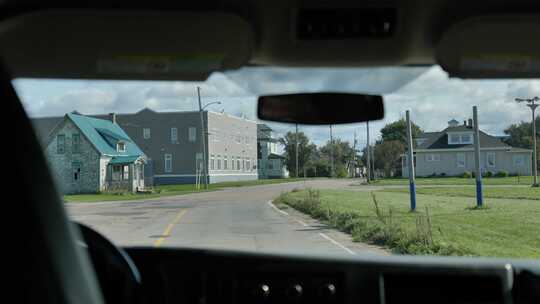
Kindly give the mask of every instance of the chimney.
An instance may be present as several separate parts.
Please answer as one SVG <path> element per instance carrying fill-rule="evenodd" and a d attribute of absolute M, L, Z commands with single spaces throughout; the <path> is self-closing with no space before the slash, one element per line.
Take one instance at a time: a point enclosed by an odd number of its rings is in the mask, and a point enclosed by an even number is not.
<path fill-rule="evenodd" d="M 468 125 L 471 129 L 473 126 L 473 121 L 470 117 L 468 120 Z"/>
<path fill-rule="evenodd" d="M 114 113 L 109 113 L 109 119 L 112 123 L 116 124 L 117 123 L 116 118 L 116 114 Z"/>

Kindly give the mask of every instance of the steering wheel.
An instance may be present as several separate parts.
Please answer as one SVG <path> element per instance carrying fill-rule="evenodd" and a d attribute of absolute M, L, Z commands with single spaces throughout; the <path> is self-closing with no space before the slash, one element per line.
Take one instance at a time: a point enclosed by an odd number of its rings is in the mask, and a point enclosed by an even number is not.
<path fill-rule="evenodd" d="M 94 230 L 83 224 L 77 223 L 81 232 L 83 239 L 79 244 L 87 250 L 93 265 L 106 303 L 135 303 L 139 300 L 138 293 L 140 292 L 141 282 L 140 274 L 137 268 L 131 259 L 124 250 L 118 247 Z"/>

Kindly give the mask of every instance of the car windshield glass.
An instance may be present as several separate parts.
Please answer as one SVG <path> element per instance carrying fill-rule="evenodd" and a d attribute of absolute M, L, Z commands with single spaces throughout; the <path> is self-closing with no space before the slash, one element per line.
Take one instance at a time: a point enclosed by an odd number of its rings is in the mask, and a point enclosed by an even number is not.
<path fill-rule="evenodd" d="M 34 126 L 60 194 L 72 220 L 88 224 L 118 244 L 163 247 L 217 248 L 252 251 L 344 255 L 377 254 L 411 254 L 540 258 L 540 188 L 535 187 L 535 137 L 533 128 L 540 120 L 532 111 L 539 102 L 535 97 L 540 95 L 540 80 L 471 80 L 451 79 L 439 66 L 425 67 L 352 68 L 347 69 L 250 67 L 224 73 L 215 73 L 205 82 L 169 81 L 108 81 L 52 79 L 14 79 L 13 84 Z M 259 95 L 302 92 L 335 92 L 381 94 L 385 100 L 385 119 L 366 123 L 325 126 L 308 126 L 259 121 L 256 116 L 256 101 Z M 477 109 L 479 131 L 474 130 L 473 107 Z M 407 133 L 407 110 L 411 121 L 411 137 Z"/>

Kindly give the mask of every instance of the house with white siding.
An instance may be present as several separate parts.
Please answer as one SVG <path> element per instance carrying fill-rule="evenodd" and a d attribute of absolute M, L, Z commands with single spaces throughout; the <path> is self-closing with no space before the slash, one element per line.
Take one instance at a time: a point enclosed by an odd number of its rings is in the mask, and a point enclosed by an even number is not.
<path fill-rule="evenodd" d="M 454 119 L 448 122 L 448 127 L 439 132 L 427 132 L 415 139 L 416 145 L 414 152 L 415 176 L 431 176 L 435 175 L 458 176 L 466 172 L 471 172 L 475 171 L 474 146 L 474 132 L 471 119 L 461 124 Z M 512 147 L 505 143 L 499 138 L 480 131 L 480 157 L 481 169 L 483 173 L 490 172 L 494 174 L 502 170 L 514 175 L 532 175 L 532 150 Z M 402 158 L 402 171 L 403 177 L 408 177 L 408 164 L 406 153 Z"/>

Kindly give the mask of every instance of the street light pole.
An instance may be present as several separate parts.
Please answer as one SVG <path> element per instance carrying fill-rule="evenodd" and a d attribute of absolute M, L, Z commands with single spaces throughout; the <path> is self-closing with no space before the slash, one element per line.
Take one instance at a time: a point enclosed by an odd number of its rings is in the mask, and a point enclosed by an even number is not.
<path fill-rule="evenodd" d="M 538 179 L 537 158 L 537 151 L 536 128 L 535 111 L 539 104 L 534 103 L 540 101 L 540 97 L 534 96 L 536 97 L 525 99 L 519 98 L 515 98 L 515 101 L 520 102 L 528 102 L 527 106 L 532 110 L 532 121 L 533 153 L 533 187 L 539 187 Z"/>
<path fill-rule="evenodd" d="M 202 105 L 200 91 L 200 87 L 197 87 L 198 100 L 200 116 L 201 126 L 201 140 L 202 146 L 203 164 L 204 186 L 205 190 L 209 189 L 208 188 L 208 177 L 209 179 L 208 165 L 206 151 L 206 136 L 204 120 L 203 110 L 207 107 L 212 104 L 220 104 L 222 103 L 218 101 L 216 102 L 212 102 L 207 104 L 203 107 Z"/>

